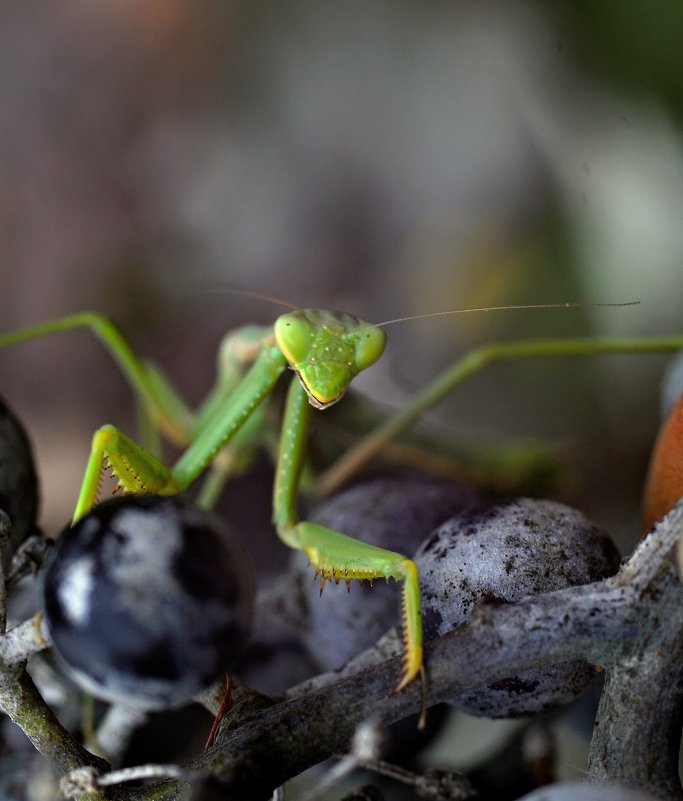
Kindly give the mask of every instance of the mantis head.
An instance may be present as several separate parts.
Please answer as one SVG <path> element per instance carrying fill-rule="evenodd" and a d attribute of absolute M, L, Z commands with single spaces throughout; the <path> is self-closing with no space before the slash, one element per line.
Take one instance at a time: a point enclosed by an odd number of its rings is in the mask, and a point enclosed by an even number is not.
<path fill-rule="evenodd" d="M 337 402 L 345 393 L 353 378 L 378 360 L 384 351 L 386 336 L 382 329 L 346 313 L 320 309 L 294 310 L 282 315 L 275 321 L 274 332 L 277 345 L 297 375 L 308 395 L 311 405 L 318 409 L 325 409 Z"/>
<path fill-rule="evenodd" d="M 386 337 L 382 327 L 410 320 L 467 313 L 527 309 L 549 309 L 594 306 L 619 306 L 634 305 L 640 301 L 621 303 L 571 303 L 497 306 L 492 307 L 454 309 L 391 319 L 378 324 L 372 324 L 346 313 L 322 309 L 301 309 L 294 307 L 292 311 L 281 315 L 275 322 L 274 333 L 277 346 L 287 360 L 291 369 L 295 371 L 308 395 L 311 405 L 318 409 L 325 409 L 340 400 L 354 377 L 379 359 L 385 347 Z M 245 294 L 254 294 L 241 290 Z"/>

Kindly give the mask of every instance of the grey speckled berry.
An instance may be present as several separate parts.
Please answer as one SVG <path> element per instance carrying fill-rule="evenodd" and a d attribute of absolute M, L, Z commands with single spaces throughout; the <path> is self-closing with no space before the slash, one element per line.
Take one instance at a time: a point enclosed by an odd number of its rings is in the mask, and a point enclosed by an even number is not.
<path fill-rule="evenodd" d="M 619 555 L 611 540 L 579 512 L 557 502 L 521 499 L 475 508 L 462 513 L 440 526 L 423 544 L 416 555 L 422 592 L 425 640 L 447 633 L 468 619 L 476 603 L 485 598 L 506 602 L 514 602 L 528 596 L 595 581 L 616 573 L 619 565 Z M 583 689 L 594 674 L 592 667 L 583 662 L 572 662 L 546 668 L 530 670 L 490 686 L 458 697 L 453 704 L 472 714 L 489 717 L 513 717 L 534 713 L 570 700 Z"/>
<path fill-rule="evenodd" d="M 46 620 L 56 651 L 74 679 L 85 689 L 102 698 L 144 708 L 159 708 L 183 703 L 224 673 L 244 646 L 250 628 L 253 597 L 253 582 L 250 561 L 223 521 L 178 497 L 128 496 L 104 502 L 61 535 L 50 557 L 44 579 L 44 607 Z"/>
<path fill-rule="evenodd" d="M 411 471 L 370 477 L 340 492 L 317 506 L 309 516 L 311 520 L 378 546 L 411 556 L 433 527 L 457 512 L 478 503 L 476 495 L 470 490 L 451 481 L 428 476 Z M 308 626 L 303 639 L 312 656 L 324 670 L 335 669 L 372 644 L 393 625 L 399 622 L 401 589 L 393 581 L 389 584 L 383 579 L 375 580 L 372 586 L 353 581 L 349 592 L 343 580 L 337 585 L 328 581 L 321 596 L 314 572 L 304 554 L 296 554 L 293 560 L 294 567 L 308 611 Z"/>
<path fill-rule="evenodd" d="M 0 509 L 7 514 L 11 522 L 10 547 L 5 556 L 6 563 L 14 550 L 34 531 L 38 505 L 37 479 L 29 440 L 21 424 L 2 399 L 0 399 Z"/>
<path fill-rule="evenodd" d="M 531 793 L 522 797 L 519 801 L 659 801 L 656 797 L 640 790 L 616 784 L 610 783 L 563 782 L 538 789 Z"/>

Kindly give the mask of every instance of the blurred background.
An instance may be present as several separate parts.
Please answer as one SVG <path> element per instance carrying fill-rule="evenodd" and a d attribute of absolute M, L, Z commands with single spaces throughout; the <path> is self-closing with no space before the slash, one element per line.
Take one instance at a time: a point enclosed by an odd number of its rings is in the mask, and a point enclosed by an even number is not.
<path fill-rule="evenodd" d="M 368 395 L 397 407 L 461 352 L 489 340 L 588 333 L 648 334 L 680 332 L 683 240 L 683 84 L 683 11 L 675 0 L 638 4 L 592 2 L 219 2 L 215 0 L 106 0 L 102 2 L 25 0 L 0 7 L 0 306 L 3 331 L 88 308 L 111 314 L 140 351 L 158 360 L 189 398 L 197 402 L 212 382 L 215 351 L 224 332 L 246 322 L 268 323 L 280 310 L 271 303 L 213 290 L 223 282 L 236 283 L 302 305 L 342 308 L 372 321 L 461 307 L 514 303 L 642 301 L 638 307 L 500 313 L 420 320 L 390 326 L 387 356 L 359 382 Z M 497 366 L 474 380 L 434 413 L 438 425 L 471 443 L 495 443 L 505 438 L 532 437 L 560 445 L 578 467 L 575 497 L 597 521 L 636 537 L 640 486 L 658 419 L 658 391 L 665 358 L 640 356 Z M 30 427 L 43 479 L 43 522 L 52 534 L 70 515 L 93 428 L 107 421 L 133 428 L 131 395 L 100 345 L 85 331 L 9 348 L 0 355 L 1 390 Z"/>
<path fill-rule="evenodd" d="M 188 397 L 197 402 L 212 382 L 215 352 L 223 332 L 246 322 L 268 323 L 280 310 L 272 304 L 213 290 L 223 282 L 236 283 L 302 305 L 341 308 L 373 321 L 452 308 L 515 303 L 641 300 L 637 308 L 510 312 L 413 321 L 390 327 L 387 357 L 361 380 L 368 394 L 397 407 L 460 353 L 489 340 L 588 333 L 646 334 L 680 332 L 683 241 L 683 101 L 683 12 L 676 0 L 640 4 L 537 2 L 241 2 L 170 0 L 49 3 L 27 0 L 0 7 L 0 306 L 3 331 L 89 308 L 115 317 L 140 352 L 158 360 Z M 658 383 L 665 359 L 641 356 L 498 366 L 473 381 L 434 413 L 439 423 L 470 442 L 497 442 L 503 437 L 534 437 L 567 446 L 577 463 L 588 509 L 601 523 L 637 527 L 638 489 L 656 425 Z M 40 461 L 46 526 L 59 527 L 70 514 L 92 429 L 106 421 L 132 428 L 131 395 L 101 347 L 89 334 L 73 332 L 0 353 L 1 390 L 29 426 Z"/>
<path fill-rule="evenodd" d="M 158 360 L 189 399 L 196 403 L 212 384 L 216 349 L 225 331 L 248 322 L 269 323 L 280 310 L 272 303 L 219 291 L 221 283 L 235 283 L 300 305 L 339 308 L 373 321 L 456 308 L 505 304 L 642 301 L 636 307 L 507 312 L 417 320 L 390 326 L 387 356 L 358 382 L 368 396 L 397 408 L 452 360 L 477 344 L 520 337 L 601 334 L 681 333 L 683 258 L 683 11 L 678 0 L 653 0 L 649 3 L 395 0 L 383 2 L 172 0 L 70 0 L 60 3 L 24 0 L 0 4 L 0 328 L 4 331 L 89 308 L 112 315 L 141 353 Z M 557 491 L 610 531 L 626 553 L 639 536 L 640 491 L 659 418 L 659 386 L 668 358 L 643 356 L 499 364 L 461 388 L 432 414 L 434 429 L 473 447 L 529 437 L 547 443 L 568 461 L 572 478 Z M 132 433 L 136 423 L 131 394 L 103 348 L 86 332 L 72 332 L 0 351 L 0 390 L 31 431 L 42 480 L 42 524 L 49 535 L 58 532 L 72 512 L 93 429 L 108 421 Z M 268 495 L 257 510 L 242 508 L 241 515 L 268 522 Z"/>

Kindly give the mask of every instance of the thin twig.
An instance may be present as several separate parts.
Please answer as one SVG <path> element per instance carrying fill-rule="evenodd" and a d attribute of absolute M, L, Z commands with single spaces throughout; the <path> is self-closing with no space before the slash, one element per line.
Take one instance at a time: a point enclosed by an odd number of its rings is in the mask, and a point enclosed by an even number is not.
<path fill-rule="evenodd" d="M 49 635 L 42 615 L 39 614 L 10 629 L 7 633 L 0 637 L 0 662 L 6 665 L 17 665 L 25 661 L 31 656 L 50 646 Z"/>

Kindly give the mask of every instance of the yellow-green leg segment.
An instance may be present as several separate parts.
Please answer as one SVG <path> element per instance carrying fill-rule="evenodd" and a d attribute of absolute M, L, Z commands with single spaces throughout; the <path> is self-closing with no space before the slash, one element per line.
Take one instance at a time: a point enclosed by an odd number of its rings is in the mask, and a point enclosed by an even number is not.
<path fill-rule="evenodd" d="M 99 490 L 102 472 L 105 466 L 111 467 L 112 473 L 119 481 L 118 487 L 126 492 L 167 494 L 171 495 L 179 492 L 182 488 L 169 469 L 156 458 L 112 425 L 105 425 L 96 431 L 93 437 L 90 455 L 73 518 L 74 523 L 90 511 L 96 502 Z"/>
<path fill-rule="evenodd" d="M 236 435 L 263 401 L 286 366 L 284 358 L 276 348 L 266 344 L 251 368 L 223 408 L 207 415 L 202 425 L 195 430 L 194 439 L 172 469 L 167 468 L 154 456 L 112 425 L 106 425 L 97 430 L 93 437 L 91 451 L 74 515 L 74 523 L 88 512 L 96 502 L 103 468 L 108 464 L 119 481 L 119 486 L 124 492 L 166 494 L 171 495 L 186 489 L 199 477 L 228 441 Z"/>
<path fill-rule="evenodd" d="M 414 562 L 401 554 L 374 546 L 318 524 L 299 520 L 296 511 L 296 500 L 299 475 L 303 464 L 311 411 L 306 392 L 298 381 L 292 381 L 289 389 L 281 436 L 273 501 L 274 521 L 279 536 L 288 546 L 305 552 L 321 580 L 321 591 L 326 580 L 372 580 L 378 578 L 404 580 L 403 594 L 404 668 L 395 692 L 403 689 L 420 671 L 422 664 L 422 623 L 418 571 Z"/>

